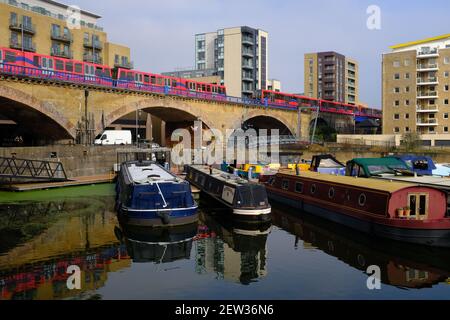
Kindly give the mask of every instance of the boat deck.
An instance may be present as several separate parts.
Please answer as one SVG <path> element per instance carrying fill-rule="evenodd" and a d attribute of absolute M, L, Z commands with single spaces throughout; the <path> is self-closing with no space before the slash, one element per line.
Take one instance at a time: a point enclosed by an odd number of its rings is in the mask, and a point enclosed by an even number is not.
<path fill-rule="evenodd" d="M 157 183 L 166 182 L 174 182 L 179 180 L 177 177 L 168 172 L 158 165 L 154 164 L 144 165 L 146 166 L 140 166 L 133 163 L 127 167 L 131 180 L 136 183 L 141 184 L 146 183 L 150 183 L 159 182 Z"/>
<path fill-rule="evenodd" d="M 418 177 L 410 176 L 400 176 L 388 175 L 384 175 L 381 177 L 373 177 L 383 180 L 391 180 L 401 182 L 411 183 L 424 185 L 440 187 L 444 187 L 450 189 L 450 178 L 434 176 L 416 176 Z"/>

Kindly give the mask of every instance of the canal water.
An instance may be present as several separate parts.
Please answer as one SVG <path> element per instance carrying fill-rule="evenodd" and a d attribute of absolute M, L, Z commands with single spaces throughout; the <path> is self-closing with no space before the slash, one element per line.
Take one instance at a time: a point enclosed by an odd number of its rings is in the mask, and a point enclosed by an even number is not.
<path fill-rule="evenodd" d="M 264 225 L 247 224 L 226 219 L 222 211 L 210 204 L 202 204 L 200 223 L 164 231 L 119 226 L 114 209 L 114 186 L 108 184 L 75 188 L 25 193 L 0 193 L 0 300 L 21 299 L 225 299 L 289 300 L 306 299 L 450 299 L 450 251 L 408 245 L 372 238 L 282 207 L 274 207 L 273 223 Z M 81 290 L 68 290 L 66 269 L 73 264 L 81 268 Z M 381 290 L 368 290 L 366 269 L 373 264 L 381 269 Z"/>

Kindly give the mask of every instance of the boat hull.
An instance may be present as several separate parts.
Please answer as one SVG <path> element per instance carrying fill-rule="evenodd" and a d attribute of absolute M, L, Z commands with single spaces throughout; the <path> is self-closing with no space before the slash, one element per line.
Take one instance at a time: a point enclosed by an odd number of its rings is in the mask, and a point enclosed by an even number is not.
<path fill-rule="evenodd" d="M 405 242 L 423 245 L 450 248 L 450 229 L 418 229 L 402 228 L 390 225 L 376 224 L 371 221 L 359 219 L 341 212 L 334 211 L 329 208 L 322 207 L 315 204 L 309 203 L 301 199 L 292 199 L 272 192 L 268 192 L 269 198 L 274 201 L 298 209 L 326 220 L 334 222 L 374 236 Z"/>
<path fill-rule="evenodd" d="M 128 225 L 141 226 L 166 227 L 170 227 L 190 224 L 198 221 L 198 205 L 190 208 L 150 210 L 139 210 L 121 207 L 119 211 L 119 217 L 120 221 Z"/>

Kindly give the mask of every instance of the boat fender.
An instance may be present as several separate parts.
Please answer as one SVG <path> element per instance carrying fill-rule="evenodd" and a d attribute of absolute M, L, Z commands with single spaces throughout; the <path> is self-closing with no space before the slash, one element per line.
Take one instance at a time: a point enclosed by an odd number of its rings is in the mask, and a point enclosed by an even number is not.
<path fill-rule="evenodd" d="M 164 225 L 168 225 L 170 222 L 170 217 L 169 213 L 165 212 L 158 212 L 157 214 L 161 219 Z"/>

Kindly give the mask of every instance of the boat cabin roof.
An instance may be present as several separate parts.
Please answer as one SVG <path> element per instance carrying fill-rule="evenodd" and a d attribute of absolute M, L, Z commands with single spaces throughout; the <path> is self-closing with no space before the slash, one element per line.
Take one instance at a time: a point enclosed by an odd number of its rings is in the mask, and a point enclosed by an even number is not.
<path fill-rule="evenodd" d="M 395 181 L 411 183 L 430 186 L 440 188 L 450 188 L 450 178 L 435 176 L 420 176 L 416 177 L 412 176 L 402 176 L 384 175 L 380 175 L 382 176 L 378 179 L 387 180 L 395 180 Z"/>
<path fill-rule="evenodd" d="M 156 164 L 152 163 L 146 163 L 140 164 L 137 162 L 132 163 L 127 163 L 126 167 L 130 176 L 130 179 L 134 182 L 139 184 L 152 183 L 159 182 L 157 183 L 166 182 L 174 182 L 178 179 L 173 175 L 160 166 Z"/>
<path fill-rule="evenodd" d="M 413 183 L 402 182 L 386 180 L 362 178 L 345 176 L 339 176 L 328 174 L 323 174 L 315 172 L 301 172 L 300 177 L 311 179 L 317 179 L 323 182 L 326 182 L 334 184 L 345 184 L 355 186 L 359 186 L 363 188 L 391 193 L 396 192 L 400 190 L 418 186 L 417 184 Z M 287 176 L 296 176 L 296 174 L 289 171 L 282 171 L 281 174 Z"/>
<path fill-rule="evenodd" d="M 250 184 L 255 184 L 243 178 L 242 178 L 226 172 L 213 168 L 212 171 L 212 177 L 219 180 L 226 182 L 228 184 L 237 185 L 235 186 Z M 194 169 L 209 175 L 210 175 L 210 169 L 208 166 L 194 165 L 190 167 Z"/>
<path fill-rule="evenodd" d="M 405 163 L 401 160 L 394 157 L 387 157 L 383 158 L 356 158 L 352 160 L 347 163 L 347 169 L 350 164 L 356 164 L 363 168 L 365 172 L 371 175 L 377 175 L 385 173 L 395 173 L 394 169 L 404 170 L 409 171 L 409 169 Z"/>

